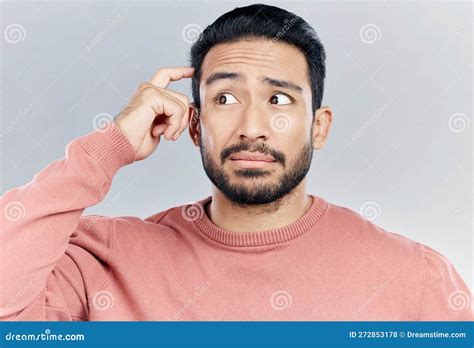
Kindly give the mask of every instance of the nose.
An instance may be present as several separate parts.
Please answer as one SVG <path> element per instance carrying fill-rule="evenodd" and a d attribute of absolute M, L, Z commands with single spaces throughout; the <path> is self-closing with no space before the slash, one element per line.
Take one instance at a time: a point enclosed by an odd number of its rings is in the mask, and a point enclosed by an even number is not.
<path fill-rule="evenodd" d="M 240 118 L 240 123 L 238 129 L 238 134 L 241 141 L 245 141 L 268 140 L 269 135 L 270 131 L 269 129 L 270 125 L 268 122 L 267 117 L 264 110 L 263 110 L 257 106 L 249 104 L 247 107 L 242 110 L 242 114 Z"/>

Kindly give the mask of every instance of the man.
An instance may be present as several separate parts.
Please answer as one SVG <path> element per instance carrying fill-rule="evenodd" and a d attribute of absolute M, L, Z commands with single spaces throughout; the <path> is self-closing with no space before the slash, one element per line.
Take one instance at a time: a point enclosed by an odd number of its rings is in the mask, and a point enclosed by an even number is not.
<path fill-rule="evenodd" d="M 252 5 L 227 12 L 207 28 L 191 50 L 191 67 L 160 68 L 151 80 L 141 85 L 122 112 L 108 126 L 68 143 L 65 157 L 50 164 L 24 186 L 7 191 L 2 198 L 1 268 L 2 276 L 0 316 L 7 320 L 472 320 L 471 292 L 446 257 L 427 246 L 382 229 L 349 209 L 332 204 L 320 197 L 306 192 L 306 175 L 310 167 L 313 151 L 322 149 L 331 128 L 333 113 L 330 107 L 321 105 L 325 74 L 325 50 L 315 31 L 300 17 L 274 6 Z M 175 140 L 187 129 L 201 155 L 204 169 L 213 185 L 212 195 L 193 204 L 174 207 L 143 220 L 135 217 L 81 216 L 84 209 L 101 201 L 108 191 L 115 173 L 123 166 L 150 157 L 162 139 Z M 193 104 L 187 97 L 168 88 L 170 82 L 192 77 Z"/>

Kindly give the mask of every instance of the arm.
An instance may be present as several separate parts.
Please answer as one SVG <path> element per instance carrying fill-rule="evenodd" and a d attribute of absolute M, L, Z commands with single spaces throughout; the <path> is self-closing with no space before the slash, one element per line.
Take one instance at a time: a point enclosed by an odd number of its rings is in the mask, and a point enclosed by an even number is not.
<path fill-rule="evenodd" d="M 83 210 L 102 201 L 109 189 L 113 177 L 119 168 L 134 161 L 135 152 L 131 144 L 114 123 L 109 123 L 107 127 L 70 142 L 66 149 L 66 156 L 50 164 L 33 177 L 31 182 L 23 186 L 9 190 L 0 199 L 1 218 L 0 245 L 0 272 L 1 276 L 0 295 L 0 319 L 9 320 L 21 317 L 21 312 L 26 313 L 31 310 L 36 313 L 45 312 L 37 309 L 45 307 L 46 293 L 50 295 L 48 301 L 55 303 L 62 303 L 61 294 L 57 285 L 69 282 L 81 283 L 81 274 L 72 257 L 64 257 L 71 237 L 76 231 Z M 45 314 L 38 314 L 37 319 L 44 319 Z M 31 315 L 22 314 L 25 318 L 34 319 Z M 55 267 L 61 259 L 61 267 Z"/>
<path fill-rule="evenodd" d="M 472 304 L 472 295 L 468 287 L 454 267 L 445 256 L 433 249 L 425 245 L 422 245 L 424 252 L 424 276 L 422 286 L 417 320 L 424 321 L 473 321 Z"/>
<path fill-rule="evenodd" d="M 56 319 L 63 320 L 86 319 L 87 298 L 83 279 L 93 277 L 93 283 L 100 283 L 107 272 L 100 261 L 107 261 L 110 220 L 104 217 L 97 219 L 80 219 L 84 209 L 100 202 L 108 191 L 113 177 L 119 168 L 131 162 L 145 159 L 153 153 L 159 144 L 162 135 L 168 140 L 178 138 L 186 128 L 194 109 L 189 106 L 189 100 L 186 96 L 167 89 L 170 82 L 192 77 L 195 70 L 189 67 L 160 68 L 148 83 L 142 83 L 123 111 L 107 127 L 75 140 L 68 144 L 65 158 L 53 162 L 35 176 L 29 184 L 6 192 L 0 199 L 1 218 L 0 245 L 0 319 L 6 320 L 17 319 L 33 320 Z"/>

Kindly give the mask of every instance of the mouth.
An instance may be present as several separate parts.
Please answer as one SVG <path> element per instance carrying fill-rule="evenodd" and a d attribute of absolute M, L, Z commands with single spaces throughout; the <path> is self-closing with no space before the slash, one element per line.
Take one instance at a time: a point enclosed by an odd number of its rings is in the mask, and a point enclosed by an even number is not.
<path fill-rule="evenodd" d="M 238 152 L 240 153 L 232 154 L 229 158 L 232 163 L 237 166 L 241 168 L 257 169 L 267 167 L 271 165 L 277 161 L 271 156 L 260 153 L 244 152 Z"/>

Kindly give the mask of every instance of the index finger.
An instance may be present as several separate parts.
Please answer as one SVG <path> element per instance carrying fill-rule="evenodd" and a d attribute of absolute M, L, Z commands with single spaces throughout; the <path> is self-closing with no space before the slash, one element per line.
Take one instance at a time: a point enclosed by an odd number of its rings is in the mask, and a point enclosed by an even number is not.
<path fill-rule="evenodd" d="M 163 88 L 167 87 L 171 81 L 176 81 L 180 80 L 184 78 L 191 78 L 194 74 L 194 68 L 187 66 L 180 67 L 166 68 L 161 68 L 157 70 L 157 71 L 150 81 L 150 82 L 158 87 Z"/>

